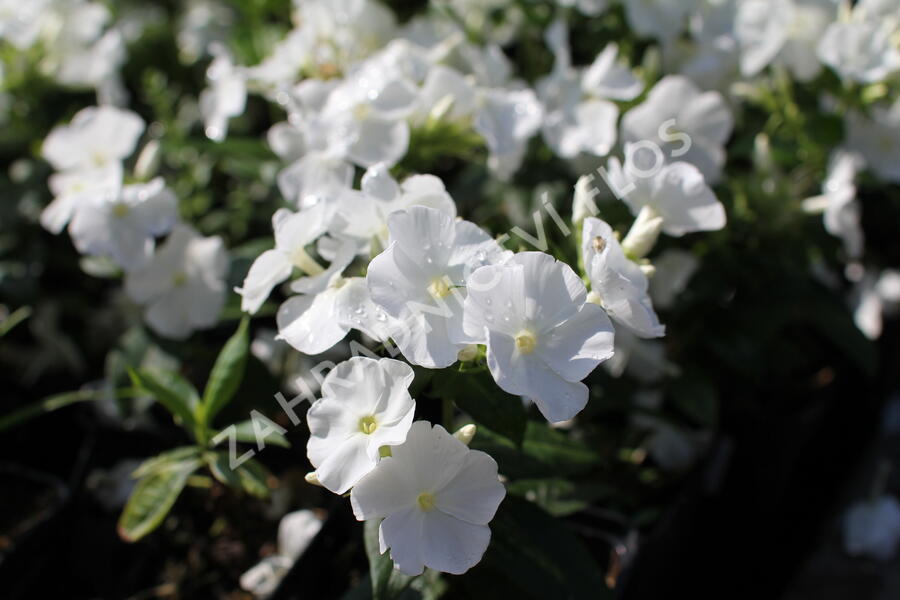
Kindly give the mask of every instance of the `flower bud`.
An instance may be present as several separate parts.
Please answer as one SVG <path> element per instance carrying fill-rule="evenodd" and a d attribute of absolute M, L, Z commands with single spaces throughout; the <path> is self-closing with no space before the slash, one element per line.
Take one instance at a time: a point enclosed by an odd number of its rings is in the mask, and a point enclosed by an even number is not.
<path fill-rule="evenodd" d="M 469 344 L 458 352 L 458 360 L 462 362 L 466 362 L 474 360 L 478 355 L 479 349 L 477 345 L 473 344 Z"/>
<path fill-rule="evenodd" d="M 135 178 L 141 181 L 149 181 L 156 173 L 160 165 L 161 151 L 159 140 L 149 140 L 138 156 L 134 169 L 134 174 Z"/>
<path fill-rule="evenodd" d="M 319 481 L 317 475 L 315 471 L 306 474 L 304 478 L 306 482 L 312 485 L 320 487 L 324 487 Z"/>
<path fill-rule="evenodd" d="M 599 192 L 593 184 L 593 176 L 585 175 L 580 177 L 576 183 L 573 200 L 572 217 L 572 222 L 578 228 L 587 216 L 595 216 L 599 212 L 593 199 Z"/>
<path fill-rule="evenodd" d="M 645 205 L 641 209 L 635 222 L 622 242 L 622 246 L 627 256 L 633 260 L 641 259 L 648 254 L 654 246 L 662 229 L 663 219 L 652 207 Z"/>
<path fill-rule="evenodd" d="M 467 446 L 475 436 L 477 428 L 474 424 L 467 424 L 462 427 L 455 432 L 452 436 Z"/>

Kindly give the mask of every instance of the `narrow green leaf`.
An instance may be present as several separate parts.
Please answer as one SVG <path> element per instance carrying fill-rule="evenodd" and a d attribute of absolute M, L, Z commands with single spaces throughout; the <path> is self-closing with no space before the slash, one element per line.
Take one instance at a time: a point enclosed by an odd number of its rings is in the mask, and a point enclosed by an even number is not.
<path fill-rule="evenodd" d="M 381 554 L 379 550 L 379 537 L 378 532 L 381 520 L 372 519 L 364 522 L 364 543 L 370 567 L 370 575 L 372 587 L 372 600 L 395 600 L 409 587 L 414 578 L 404 574 L 395 569 L 388 552 Z"/>
<path fill-rule="evenodd" d="M 229 457 L 227 452 L 207 453 L 207 463 L 213 476 L 222 483 L 236 490 L 241 489 L 243 487 L 239 476 L 236 471 L 231 469 L 229 463 Z"/>
<path fill-rule="evenodd" d="M 257 440 L 256 435 L 252 420 L 247 420 L 234 425 L 235 429 L 235 437 L 237 441 L 254 444 L 255 447 Z M 263 440 L 266 445 L 272 445 L 286 448 L 290 448 L 290 443 L 285 436 L 276 431 L 268 431 Z"/>
<path fill-rule="evenodd" d="M 179 468 L 182 462 L 196 460 L 200 454 L 200 449 L 195 446 L 185 446 L 164 452 L 156 456 L 146 460 L 133 472 L 132 477 L 137 478 L 142 478 L 153 473 L 168 469 Z"/>
<path fill-rule="evenodd" d="M 218 356 L 211 372 L 203 395 L 202 410 L 202 419 L 198 419 L 208 426 L 220 410 L 231 400 L 238 388 L 242 379 L 249 351 L 249 337 L 248 328 L 249 320 L 245 317 L 241 321 L 237 331 L 227 342 Z"/>
<path fill-rule="evenodd" d="M 18 325 L 29 318 L 33 312 L 30 306 L 23 306 L 11 313 L 2 321 L 0 321 L 0 337 L 3 337 Z"/>
<path fill-rule="evenodd" d="M 434 374 L 434 393 L 438 398 L 451 400 L 463 411 L 469 414 L 477 424 L 509 439 L 517 446 L 521 445 L 525 433 L 527 419 L 524 407 L 519 399 L 502 391 L 494 383 L 487 372 L 476 373 L 472 372 L 462 373 L 450 370 Z"/>
<path fill-rule="evenodd" d="M 273 478 L 270 472 L 260 463 L 254 459 L 248 459 L 239 466 L 235 471 L 239 479 L 240 485 L 243 490 L 251 495 L 263 498 L 268 497 L 270 492 L 268 481 Z"/>
<path fill-rule="evenodd" d="M 129 369 L 129 374 L 135 386 L 144 389 L 150 394 L 171 413 L 175 416 L 183 427 L 194 433 L 196 423 L 191 406 L 191 399 L 190 395 L 183 385 L 183 379 L 171 372 L 167 371 L 143 369 L 139 370 Z M 182 397 L 183 392 L 188 394 Z"/>
<path fill-rule="evenodd" d="M 129 542 L 137 541 L 155 529 L 161 524 L 182 491 L 191 475 L 202 463 L 199 459 L 179 462 L 176 467 L 158 470 L 140 480 L 131 495 L 118 522 L 118 531 L 121 538 Z"/>
<path fill-rule="evenodd" d="M 95 400 L 103 396 L 104 392 L 100 390 L 79 390 L 54 395 L 0 417 L 0 432 L 13 428 L 32 419 L 76 403 Z M 132 388 L 124 388 L 114 391 L 115 398 L 126 398 L 135 397 L 139 391 Z"/>

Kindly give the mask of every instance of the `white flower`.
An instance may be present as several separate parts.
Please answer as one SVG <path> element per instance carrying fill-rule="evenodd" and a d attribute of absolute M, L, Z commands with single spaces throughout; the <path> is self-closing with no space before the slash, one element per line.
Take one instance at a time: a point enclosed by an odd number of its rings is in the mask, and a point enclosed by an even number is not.
<path fill-rule="evenodd" d="M 900 98 L 889 107 L 880 105 L 872 107 L 870 111 L 871 119 L 854 110 L 849 111 L 845 119 L 846 143 L 847 149 L 859 153 L 865 161 L 866 167 L 879 177 L 889 182 L 900 183 Z"/>
<path fill-rule="evenodd" d="M 707 184 L 701 172 L 694 166 L 685 162 L 677 162 L 666 165 L 651 175 L 650 166 L 645 167 L 639 153 L 640 149 L 626 144 L 625 151 L 626 158 L 624 167 L 615 156 L 608 161 L 608 181 L 611 187 L 628 206 L 632 213 L 637 216 L 648 207 L 653 215 L 663 217 L 662 231 L 671 236 L 680 236 L 690 232 L 722 229 L 726 222 L 726 215 L 723 207 Z"/>
<path fill-rule="evenodd" d="M 692 9 L 693 2 L 689 0 L 624 0 L 626 15 L 629 23 L 636 32 L 642 36 L 656 37 L 665 42 L 673 39 L 685 29 L 687 16 Z"/>
<path fill-rule="evenodd" d="M 148 183 L 125 185 L 117 195 L 101 195 L 93 196 L 75 207 L 69 230 L 70 235 L 77 249 L 83 254 L 108 256 L 127 271 L 144 265 L 151 258 L 155 244 L 154 238 L 169 232 L 178 220 L 177 200 L 173 192 L 167 188 L 162 178 L 157 178 Z"/>
<path fill-rule="evenodd" d="M 319 127 L 318 135 L 331 155 L 342 157 L 364 168 L 382 162 L 392 166 L 406 154 L 409 141 L 409 125 L 405 119 L 413 113 L 418 90 L 406 79 L 393 77 L 382 69 L 372 67 L 351 73 L 344 81 L 331 91 L 313 127 Z"/>
<path fill-rule="evenodd" d="M 819 73 L 821 65 L 816 54 L 817 47 L 826 29 L 836 16 L 838 0 L 744 0 L 738 7 L 735 24 L 736 35 L 741 45 L 741 69 L 744 76 L 749 77 L 756 75 L 772 62 L 778 62 L 789 68 L 798 80 L 809 81 Z"/>
<path fill-rule="evenodd" d="M 592 294 L 600 297 L 596 299 L 613 320 L 629 328 L 639 337 L 662 337 L 665 333 L 665 327 L 660 324 L 648 294 L 648 280 L 638 265 L 628 259 L 609 225 L 600 219 L 589 217 L 584 222 L 582 245 L 585 268 L 591 282 Z"/>
<path fill-rule="evenodd" d="M 856 187 L 854 182 L 857 172 L 862 165 L 861 157 L 838 148 L 829 159 L 828 176 L 824 182 L 822 195 L 804 200 L 803 207 L 809 212 L 824 211 L 824 225 L 828 232 L 842 239 L 846 253 L 849 258 L 859 258 L 863 252 L 864 237 L 860 221 L 861 217 L 859 204 L 856 199 Z"/>
<path fill-rule="evenodd" d="M 621 124 L 622 141 L 642 144 L 653 143 L 661 149 L 665 160 L 679 160 L 691 163 L 699 169 L 711 184 L 716 183 L 720 177 L 726 154 L 723 146 L 731 135 L 733 120 L 730 109 L 720 93 L 714 91 L 702 92 L 686 77 L 678 75 L 669 75 L 660 80 L 649 93 L 645 101 L 625 114 Z"/>
<path fill-rule="evenodd" d="M 349 189 L 352 185 L 354 169 L 352 165 L 341 159 L 319 151 L 310 151 L 281 171 L 277 178 L 279 190 L 286 201 L 302 209 L 308 208 L 324 200 L 332 199 Z M 280 148 L 287 153 L 297 149 Z M 283 139 L 276 143 L 287 142 Z"/>
<path fill-rule="evenodd" d="M 129 297 L 136 302 L 146 305 L 145 318 L 150 327 L 160 335 L 174 339 L 185 339 L 196 329 L 208 328 L 216 323 L 225 299 L 225 278 L 228 265 L 228 256 L 220 237 L 202 237 L 188 225 L 177 225 L 161 247 L 157 251 L 150 263 L 127 274 L 125 280 L 125 290 Z"/>
<path fill-rule="evenodd" d="M 273 555 L 268 556 L 240 576 L 241 588 L 258 596 L 263 597 L 273 593 L 293 564 L 305 551 L 323 526 L 323 519 L 311 510 L 305 509 L 286 514 L 279 523 L 278 529 L 277 552 Z"/>
<path fill-rule="evenodd" d="M 120 162 L 114 161 L 97 168 L 71 170 L 51 175 L 48 181 L 48 185 L 55 198 L 43 211 L 40 218 L 42 227 L 57 235 L 70 221 L 77 207 L 100 198 L 118 197 L 121 189 L 123 177 L 123 169 Z"/>
<path fill-rule="evenodd" d="M 541 126 L 543 115 L 541 104 L 530 89 L 510 90 L 499 89 L 482 89 L 477 101 L 477 111 L 474 122 L 474 128 L 484 139 L 489 151 L 488 166 L 501 179 L 508 179 L 520 165 L 529 139 Z"/>
<path fill-rule="evenodd" d="M 539 80 L 536 88 L 546 112 L 542 128 L 543 138 L 555 153 L 564 158 L 572 158 L 582 152 L 604 157 L 616 142 L 616 128 L 619 112 L 617 106 L 604 98 L 632 99 L 640 93 L 642 86 L 631 74 L 628 69 L 615 64 L 617 47 L 613 44 L 608 45 L 589 69 L 575 69 L 571 65 L 567 30 L 563 21 L 556 21 L 546 32 L 545 37 L 555 56 L 554 68 L 550 75 Z"/>
<path fill-rule="evenodd" d="M 456 362 L 458 352 L 472 342 L 462 329 L 464 288 L 467 275 L 482 265 L 500 262 L 506 256 L 501 247 L 485 232 L 470 222 L 454 220 L 444 213 L 428 207 L 418 206 L 392 213 L 388 219 L 390 242 L 386 250 L 372 260 L 368 269 L 367 280 L 372 300 L 399 323 L 392 337 L 409 362 L 431 368 L 444 368 Z"/>
<path fill-rule="evenodd" d="M 426 174 L 410 176 L 400 184 L 394 180 L 385 164 L 379 163 L 369 168 L 361 179 L 361 192 L 347 191 L 339 196 L 336 202 L 339 217 L 331 231 L 337 237 L 346 237 L 356 240 L 361 252 L 369 252 L 371 242 L 376 240 L 378 249 L 386 248 L 388 240 L 388 217 L 396 211 L 416 206 L 426 206 L 436 209 L 451 218 L 456 217 L 456 206 L 439 177 Z"/>
<path fill-rule="evenodd" d="M 380 552 L 385 552 L 389 547 L 395 567 L 407 575 L 420 575 L 426 567 L 447 573 L 462 574 L 480 561 L 490 541 L 490 530 L 488 526 L 505 494 L 504 486 L 499 482 L 496 462 L 484 452 L 471 450 L 450 435 L 441 426 L 419 421 L 412 425 L 403 444 L 392 448 L 391 456 L 382 459 L 372 471 L 358 482 L 351 492 L 351 504 L 357 520 L 384 519 L 379 526 Z"/>
<path fill-rule="evenodd" d="M 308 275 L 317 275 L 324 270 L 309 254 L 306 248 L 326 232 L 329 225 L 332 212 L 327 205 L 321 204 L 296 214 L 286 209 L 280 209 L 273 215 L 272 222 L 275 239 L 275 248 L 263 252 L 251 265 L 242 287 L 234 290 L 242 296 L 242 310 L 251 314 L 256 312 L 268 297 L 274 287 L 289 278 L 295 267 Z M 349 264 L 348 260 L 341 268 Z"/>
<path fill-rule="evenodd" d="M 896 552 L 900 536 L 900 504 L 893 496 L 884 495 L 879 498 L 856 503 L 848 510 L 844 517 L 843 530 L 845 551 L 852 556 L 866 556 L 883 561 L 890 560 Z"/>
<path fill-rule="evenodd" d="M 207 71 L 207 76 L 210 86 L 201 93 L 199 100 L 200 109 L 205 123 L 205 135 L 216 142 L 224 139 L 227 133 L 229 119 L 240 115 L 244 112 L 246 103 L 246 85 L 244 73 L 234 67 L 232 58 L 226 49 L 221 44 L 214 44 L 211 51 L 215 57 Z"/>
<path fill-rule="evenodd" d="M 586 301 L 587 293 L 583 283 L 568 265 L 540 252 L 518 253 L 502 265 L 486 266 L 475 271 L 467 281 L 468 295 L 465 302 L 464 329 L 468 335 L 486 342 L 488 366 L 497 384 L 505 391 L 532 399 L 549 422 L 558 422 L 570 419 L 583 409 L 588 399 L 588 389 L 581 381 L 599 364 L 613 355 L 613 328 L 603 309 Z"/>
<path fill-rule="evenodd" d="M 900 68 L 900 51 L 891 40 L 897 29 L 897 22 L 889 20 L 870 20 L 854 19 L 849 21 L 840 21 L 832 23 L 825 32 L 818 45 L 818 55 L 822 62 L 831 67 L 844 79 L 861 83 L 875 83 L 885 79 Z"/>
<path fill-rule="evenodd" d="M 407 390 L 415 377 L 412 368 L 403 362 L 387 358 L 379 359 L 354 357 L 337 365 L 325 378 L 322 385 L 322 398 L 314 402 L 307 413 L 310 436 L 306 450 L 311 464 L 315 467 L 318 480 L 323 486 L 337 494 L 343 494 L 374 468 L 379 460 L 381 447 L 401 444 L 406 438 L 413 420 L 415 403 Z"/>
<path fill-rule="evenodd" d="M 56 170 L 85 169 L 94 169 L 105 167 L 113 162 L 120 162 L 134 152 L 137 142 L 144 130 L 144 121 L 135 113 L 110 106 L 84 108 L 76 114 L 68 125 L 59 126 L 53 129 L 44 141 L 42 151 L 44 157 Z"/>

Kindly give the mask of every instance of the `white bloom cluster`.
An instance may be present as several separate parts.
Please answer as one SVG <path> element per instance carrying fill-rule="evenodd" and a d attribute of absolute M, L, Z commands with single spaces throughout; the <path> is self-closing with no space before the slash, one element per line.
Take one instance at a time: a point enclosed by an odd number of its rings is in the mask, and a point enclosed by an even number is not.
<path fill-rule="evenodd" d="M 126 272 L 125 290 L 131 299 L 146 307 L 145 320 L 159 335 L 182 340 L 194 330 L 215 325 L 225 298 L 225 278 L 227 267 L 227 255 L 221 238 L 203 238 L 189 226 L 179 223 L 177 199 L 161 177 L 150 178 L 158 142 L 148 141 L 136 163 L 133 175 L 138 182 L 126 183 L 124 161 L 133 154 L 145 128 L 145 122 L 135 113 L 111 106 L 88 107 L 78 112 L 69 124 L 56 127 L 45 139 L 42 150 L 44 158 L 59 171 L 50 177 L 49 186 L 55 197 L 42 213 L 41 224 L 50 231 L 58 234 L 67 226 L 74 245 L 81 253 L 111 259 Z M 156 238 L 169 234 L 162 248 L 156 249 Z"/>

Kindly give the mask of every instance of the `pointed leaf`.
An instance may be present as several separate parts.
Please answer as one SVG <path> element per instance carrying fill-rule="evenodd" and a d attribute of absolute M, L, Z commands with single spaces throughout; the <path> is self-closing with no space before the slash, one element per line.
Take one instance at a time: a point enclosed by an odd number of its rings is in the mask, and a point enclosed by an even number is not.
<path fill-rule="evenodd" d="M 218 412 L 232 399 L 242 380 L 249 350 L 248 318 L 244 317 L 241 322 L 236 332 L 227 342 L 218 356 L 211 372 L 204 392 L 202 406 L 203 418 L 199 420 L 209 425 Z"/>
<path fill-rule="evenodd" d="M 135 386 L 144 389 L 150 394 L 171 413 L 175 416 L 182 426 L 193 432 L 196 424 L 192 407 L 193 400 L 190 392 L 194 388 L 177 374 L 167 371 L 144 369 L 139 370 L 129 369 L 129 374 Z"/>
<path fill-rule="evenodd" d="M 148 475 L 140 480 L 131 495 L 118 522 L 118 531 L 121 538 L 129 542 L 137 541 L 158 527 L 163 521 L 183 489 L 192 473 L 203 463 L 198 459 L 174 463 L 172 468 L 161 469 Z"/>

